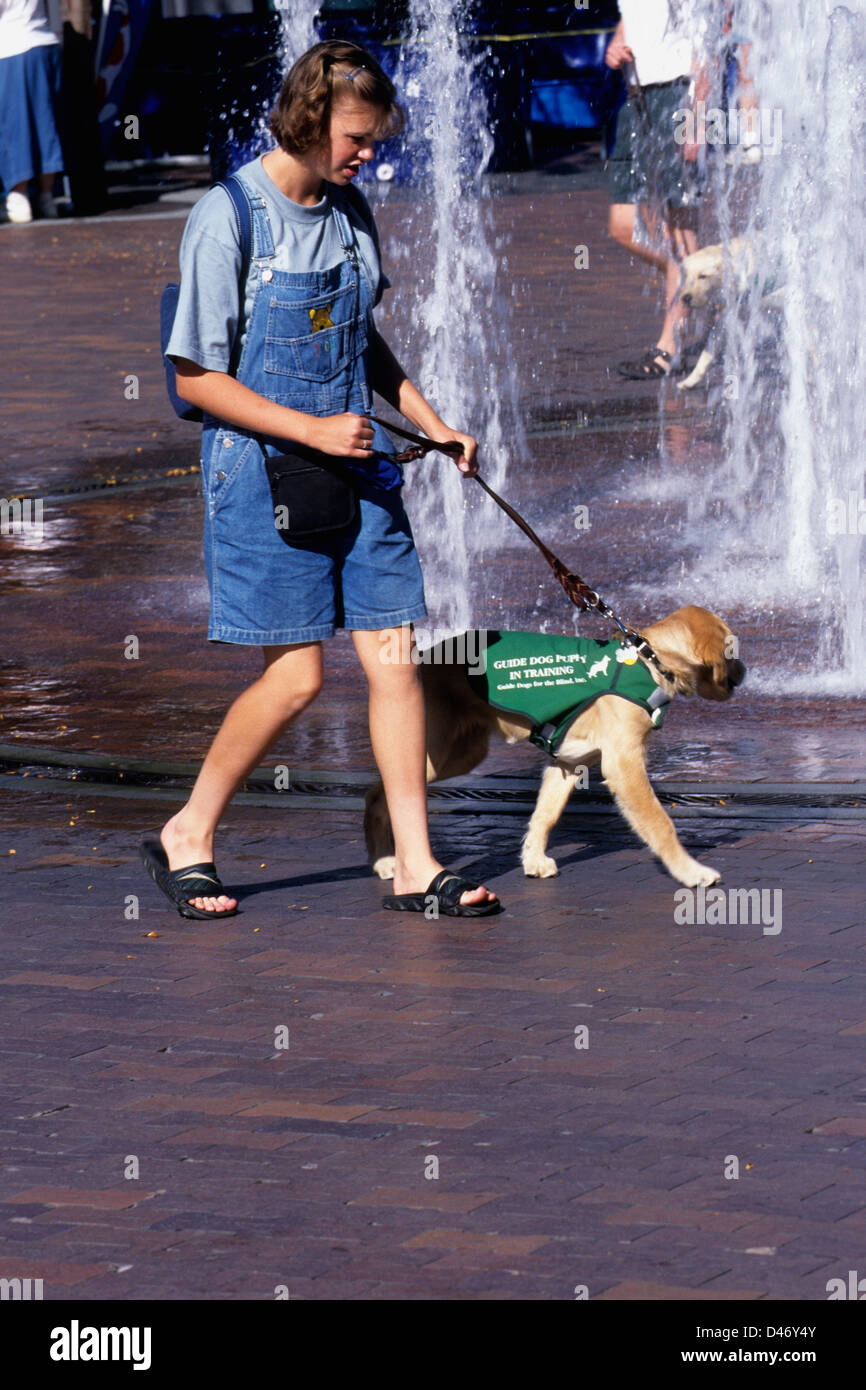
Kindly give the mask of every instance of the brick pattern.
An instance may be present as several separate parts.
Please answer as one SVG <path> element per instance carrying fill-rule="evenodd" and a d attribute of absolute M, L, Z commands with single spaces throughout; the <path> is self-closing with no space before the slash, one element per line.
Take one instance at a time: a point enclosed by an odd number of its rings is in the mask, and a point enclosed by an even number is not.
<path fill-rule="evenodd" d="M 212 929 L 181 923 L 142 878 L 131 848 L 153 817 L 147 806 L 93 799 L 92 841 L 121 867 L 102 869 L 87 895 L 80 865 L 61 862 L 26 871 L 49 842 L 54 799 L 8 794 L 0 800 L 0 846 L 14 822 L 19 854 L 3 865 L 6 919 L 21 925 L 0 938 L 0 1053 L 9 1102 L 0 1142 L 6 1175 L 0 1217 L 0 1274 L 45 1279 L 45 1298 L 268 1298 L 284 1283 L 293 1298 L 572 1298 L 578 1285 L 600 1299 L 823 1299 L 827 1279 L 857 1267 L 866 1234 L 859 957 L 865 938 L 859 887 L 864 835 L 852 823 L 769 826 L 744 833 L 728 821 L 683 832 L 710 841 L 730 883 L 783 885 L 785 920 L 777 938 L 751 926 L 685 928 L 673 924 L 673 885 L 625 832 L 606 824 L 556 832 L 564 872 L 556 880 L 528 882 L 512 867 L 521 826 L 489 816 L 436 824 L 437 842 L 450 863 L 471 863 L 502 892 L 507 914 L 473 924 L 396 919 L 378 909 L 382 886 L 357 872 L 355 817 L 319 812 L 279 819 L 266 810 L 232 809 L 227 820 L 225 871 L 241 892 L 243 915 Z M 141 919 L 123 919 L 125 894 L 141 893 Z M 305 874 L 309 911 L 289 911 Z M 576 1025 L 589 1027 L 589 1048 L 574 1048 Z M 87 990 L 58 990 L 57 980 L 87 980 Z M 130 1155 L 139 1159 L 139 1179 L 123 1177 Z M 739 1179 L 723 1176 L 731 1155 L 740 1161 Z M 278 1049 L 275 1030 L 287 1026 L 289 1050 Z M 315 862 L 302 832 L 315 827 Z"/>

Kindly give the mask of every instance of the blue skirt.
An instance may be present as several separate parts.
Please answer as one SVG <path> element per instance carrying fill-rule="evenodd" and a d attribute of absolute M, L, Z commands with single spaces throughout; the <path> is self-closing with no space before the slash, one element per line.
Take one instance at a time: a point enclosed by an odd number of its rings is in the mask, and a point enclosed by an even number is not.
<path fill-rule="evenodd" d="M 61 44 L 38 45 L 24 53 L 0 60 L 0 178 L 5 193 L 43 173 L 62 172 L 63 159 L 57 128 L 57 113 L 61 75 Z"/>

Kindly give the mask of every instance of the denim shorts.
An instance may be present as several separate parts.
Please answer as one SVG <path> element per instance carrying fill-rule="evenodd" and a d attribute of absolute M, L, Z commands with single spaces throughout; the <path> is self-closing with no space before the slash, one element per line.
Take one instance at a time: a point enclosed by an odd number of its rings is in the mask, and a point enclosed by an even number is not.
<path fill-rule="evenodd" d="M 701 194 L 701 178 L 696 164 L 685 160 L 682 147 L 675 142 L 676 113 L 688 106 L 689 77 L 644 88 L 646 119 L 642 118 L 634 102 L 627 100 L 618 115 L 615 145 L 606 166 L 611 202 L 616 204 L 637 203 L 658 200 L 666 202 L 671 209 L 680 209 L 698 202 Z"/>
<path fill-rule="evenodd" d="M 421 570 L 399 487 L 388 491 L 363 485 L 358 490 L 358 513 L 351 527 L 298 545 L 287 545 L 275 527 L 272 499 L 262 449 L 254 439 L 229 429 L 219 429 L 202 467 L 202 482 L 205 505 L 204 555 L 211 601 L 208 637 L 210 641 L 249 645 L 285 645 L 331 638 L 337 628 L 374 631 L 420 620 L 426 616 Z"/>

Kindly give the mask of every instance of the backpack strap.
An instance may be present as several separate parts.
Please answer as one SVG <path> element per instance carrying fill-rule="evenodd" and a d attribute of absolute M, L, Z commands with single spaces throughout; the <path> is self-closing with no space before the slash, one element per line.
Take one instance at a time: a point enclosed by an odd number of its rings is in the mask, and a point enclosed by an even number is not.
<path fill-rule="evenodd" d="M 222 188 L 228 195 L 232 204 L 238 228 L 242 259 L 242 275 L 245 282 L 252 256 L 253 231 L 252 226 L 252 210 L 249 196 L 243 183 L 236 176 L 232 175 L 215 186 Z"/>
<path fill-rule="evenodd" d="M 244 313 L 244 294 L 253 253 L 253 216 L 250 196 L 243 182 L 233 174 L 226 179 L 221 181 L 215 186 L 223 189 L 228 195 L 232 204 L 239 236 L 241 259 L 238 284 L 239 288 L 239 310 L 238 323 L 242 321 Z M 232 345 L 230 361 L 230 374 L 234 375 L 237 369 L 241 353 L 239 333 Z"/>
<path fill-rule="evenodd" d="M 175 413 L 182 419 L 200 422 L 203 417 L 200 409 L 186 402 L 178 395 L 175 363 L 164 355 L 171 334 L 179 298 L 179 284 L 173 283 L 165 286 L 160 303 L 160 337 L 167 392 Z M 243 315 L 243 299 L 253 251 L 253 217 L 250 196 L 241 180 L 233 175 L 213 186 L 223 188 L 230 198 L 235 216 L 241 251 L 241 264 L 239 274 L 239 323 Z M 232 345 L 230 360 L 230 373 L 234 376 L 240 356 L 239 334 Z"/>

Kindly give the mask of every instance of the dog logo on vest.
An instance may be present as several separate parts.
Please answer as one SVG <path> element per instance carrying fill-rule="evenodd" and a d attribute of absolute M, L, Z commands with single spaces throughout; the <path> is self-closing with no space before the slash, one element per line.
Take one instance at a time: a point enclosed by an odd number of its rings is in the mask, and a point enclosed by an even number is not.
<path fill-rule="evenodd" d="M 610 660 L 610 655 L 606 654 L 605 656 L 594 663 L 589 670 L 587 674 L 587 679 L 590 680 L 599 675 L 606 677 Z"/>
<path fill-rule="evenodd" d="M 321 308 L 309 310 L 312 328 L 312 332 L 316 333 L 326 328 L 335 326 L 330 318 L 330 314 L 333 304 L 329 304 Z"/>

